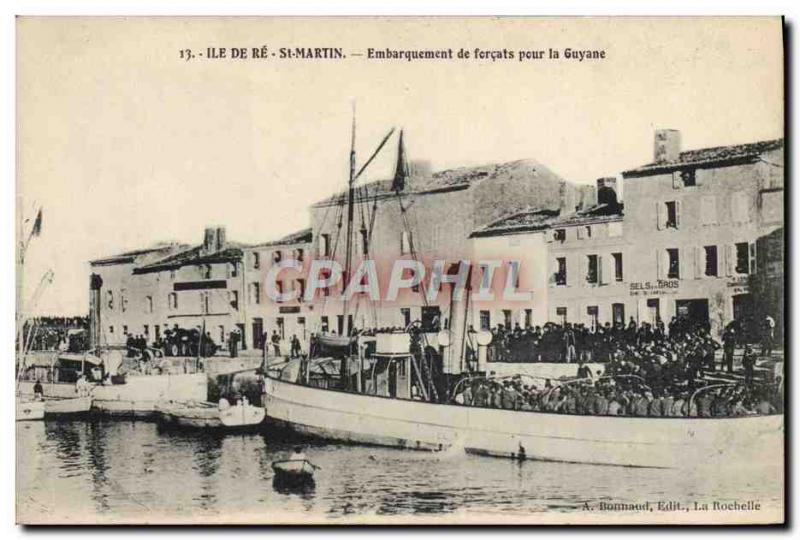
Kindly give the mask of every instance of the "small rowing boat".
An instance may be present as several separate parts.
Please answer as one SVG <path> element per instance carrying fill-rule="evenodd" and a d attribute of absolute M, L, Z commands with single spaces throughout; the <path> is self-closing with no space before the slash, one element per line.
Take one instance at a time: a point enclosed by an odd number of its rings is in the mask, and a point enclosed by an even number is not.
<path fill-rule="evenodd" d="M 241 401 L 234 405 L 229 405 L 225 399 L 219 404 L 208 402 L 160 402 L 155 405 L 155 410 L 160 421 L 178 426 L 194 428 L 237 428 L 257 426 L 262 423 L 266 415 L 264 407 L 259 407 Z"/>
<path fill-rule="evenodd" d="M 276 476 L 281 476 L 287 479 L 300 480 L 308 480 L 312 478 L 315 470 L 317 467 L 307 460 L 303 459 L 292 459 L 288 460 L 275 461 L 271 464 Z"/>

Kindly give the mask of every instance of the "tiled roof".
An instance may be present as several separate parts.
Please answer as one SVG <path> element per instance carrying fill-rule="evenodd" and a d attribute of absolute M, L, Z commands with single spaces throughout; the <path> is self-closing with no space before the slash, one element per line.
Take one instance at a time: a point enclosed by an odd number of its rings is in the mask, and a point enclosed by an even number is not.
<path fill-rule="evenodd" d="M 550 227 L 557 227 L 568 226 L 592 223 L 598 223 L 622 220 L 624 216 L 622 204 L 611 205 L 607 204 L 598 204 L 587 209 L 564 215 L 557 218 L 550 222 Z"/>
<path fill-rule="evenodd" d="M 312 239 L 312 229 L 309 227 L 285 236 L 277 240 L 262 243 L 251 246 L 251 248 L 268 247 L 306 243 L 310 243 Z"/>
<path fill-rule="evenodd" d="M 160 244 L 152 247 L 124 252 L 119 254 L 89 261 L 91 265 L 105 265 L 131 263 L 142 257 L 149 256 L 157 256 L 162 257 L 177 250 L 183 250 L 189 247 L 187 244 L 172 243 Z"/>
<path fill-rule="evenodd" d="M 470 236 L 475 237 L 497 236 L 516 233 L 543 230 L 549 227 L 549 224 L 559 216 L 559 210 L 539 209 L 528 209 L 499 219 L 474 231 Z"/>
<path fill-rule="evenodd" d="M 497 178 L 506 178 L 521 175 L 529 176 L 532 180 L 540 178 L 560 180 L 562 179 L 543 165 L 532 159 L 526 159 L 498 164 L 456 168 L 436 172 L 431 175 L 418 177 L 412 176 L 407 179 L 403 194 L 422 194 L 465 189 L 476 183 Z M 391 190 L 392 180 L 379 180 L 357 186 L 358 196 L 365 194 L 370 200 L 374 197 L 383 198 L 391 196 L 395 193 Z M 344 199 L 345 192 L 340 192 L 317 203 L 313 206 L 325 206 Z"/>
<path fill-rule="evenodd" d="M 195 246 L 167 256 L 145 265 L 135 268 L 133 272 L 137 274 L 172 269 L 176 269 L 188 265 L 238 261 L 242 258 L 244 245 L 233 243 L 229 243 L 225 249 L 210 253 L 204 252 L 202 245 Z"/>
<path fill-rule="evenodd" d="M 623 176 L 642 176 L 650 174 L 683 167 L 689 165 L 705 166 L 709 165 L 753 159 L 768 151 L 775 150 L 783 147 L 784 143 L 783 139 L 777 139 L 745 144 L 699 149 L 681 152 L 677 160 L 651 163 L 623 172 Z"/>
<path fill-rule="evenodd" d="M 559 210 L 532 209 L 510 215 L 495 221 L 473 232 L 470 237 L 502 236 L 502 235 L 541 231 L 553 228 L 592 223 L 598 223 L 623 220 L 623 205 L 598 204 L 584 210 L 562 215 Z"/>

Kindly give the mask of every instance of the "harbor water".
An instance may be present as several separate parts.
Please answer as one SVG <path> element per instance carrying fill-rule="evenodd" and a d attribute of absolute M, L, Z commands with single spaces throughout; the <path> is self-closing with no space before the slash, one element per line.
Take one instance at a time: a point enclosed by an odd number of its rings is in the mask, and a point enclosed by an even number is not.
<path fill-rule="evenodd" d="M 434 453 L 303 440 L 306 455 L 319 467 L 313 485 L 290 489 L 275 483 L 271 462 L 285 458 L 297 440 L 270 428 L 255 433 L 231 434 L 165 429 L 153 422 L 95 419 L 17 423 L 17 519 L 28 522 L 92 523 L 115 522 L 271 522 L 364 519 L 367 515 L 403 519 L 439 517 L 463 520 L 472 515 L 491 515 L 511 520 L 558 522 L 558 516 L 578 516 L 607 507 L 650 503 L 651 522 L 671 511 L 694 513 L 698 505 L 754 501 L 764 507 L 780 507 L 782 499 L 782 468 L 779 463 L 757 463 L 725 471 L 725 463 L 705 468 L 700 462 L 692 464 L 692 473 L 670 470 L 506 460 L 465 454 L 462 450 Z"/>

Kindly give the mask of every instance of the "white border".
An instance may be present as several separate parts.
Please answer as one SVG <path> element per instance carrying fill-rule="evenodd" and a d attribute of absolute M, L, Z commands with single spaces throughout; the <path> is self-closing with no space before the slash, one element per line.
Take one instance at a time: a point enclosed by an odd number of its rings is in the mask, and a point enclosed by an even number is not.
<path fill-rule="evenodd" d="M 216 1 L 198 0 L 192 2 L 155 0 L 131 1 L 14 1 L 3 2 L 0 31 L 2 67 L 0 94 L 2 126 L 0 201 L 0 222 L 2 226 L 0 237 L 0 276 L 5 286 L 5 294 L 0 295 L 0 342 L 7 380 L 3 382 L 5 396 L 0 407 L 0 426 L 8 439 L 14 435 L 13 380 L 10 376 L 13 370 L 14 300 L 12 289 L 14 278 L 13 250 L 14 246 L 15 120 L 15 15 L 364 15 L 772 15 L 783 14 L 793 28 L 792 39 L 798 41 L 798 18 L 800 2 L 785 0 L 763 0 L 747 2 L 712 0 L 704 2 L 685 0 L 658 3 L 629 0 L 606 1 L 530 2 L 508 0 L 444 2 L 439 3 L 421 0 L 359 1 L 285 0 L 263 4 L 245 0 Z M 2 508 L 2 521 L 7 537 L 19 537 L 30 532 L 14 525 L 14 443 L 10 441 L 0 447 L 2 479 L 5 487 Z M 132 533 L 132 529 L 59 531 L 51 530 L 37 532 L 37 537 L 54 537 L 62 535 L 119 535 Z M 184 530 L 150 531 L 151 539 L 174 534 L 229 535 L 231 530 Z M 729 536 L 732 531 L 718 530 L 694 531 L 673 530 L 666 533 L 684 538 L 700 534 L 721 538 Z M 391 531 L 370 529 L 366 534 L 378 536 L 409 532 L 419 538 L 431 537 L 438 532 L 427 530 Z M 320 532 L 305 530 L 269 530 L 269 536 L 304 537 Z M 790 269 L 795 267 L 799 236 L 792 227 L 792 257 L 786 266 Z M 452 535 L 477 534 L 496 534 L 497 531 L 457 529 L 448 531 Z M 793 315 L 791 335 L 800 337 L 800 319 Z M 800 208 L 800 190 L 793 188 L 791 208 Z M 559 536 L 569 537 L 588 532 L 584 528 L 561 532 Z M 517 534 L 556 534 L 553 530 L 516 531 Z M 797 392 L 796 367 L 791 380 L 792 394 Z M 338 529 L 326 534 L 350 535 L 355 531 Z M 795 125 L 796 109 L 794 105 L 787 125 Z M 790 141 L 790 156 L 796 156 L 794 139 Z M 797 289 L 795 285 L 791 306 L 797 305 Z M 789 53 L 793 58 L 789 70 L 794 73 L 795 56 Z M 798 282 L 799 273 L 794 271 L 791 276 Z M 641 530 L 629 530 L 629 534 L 642 534 Z M 620 534 L 617 529 L 603 534 Z M 787 509 L 797 520 L 797 513 Z M 788 99 L 797 97 L 794 90 Z M 793 511 L 798 507 L 790 501 Z M 604 531 L 592 530 L 592 535 Z"/>

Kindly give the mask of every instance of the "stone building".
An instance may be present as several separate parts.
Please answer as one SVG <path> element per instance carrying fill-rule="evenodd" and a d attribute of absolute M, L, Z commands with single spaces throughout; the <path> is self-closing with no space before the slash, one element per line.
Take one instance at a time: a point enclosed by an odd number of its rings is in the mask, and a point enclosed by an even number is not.
<path fill-rule="evenodd" d="M 752 312 L 753 302 L 748 281 L 750 275 L 758 272 L 757 239 L 782 226 L 784 158 L 783 139 L 730 146 L 680 151 L 680 133 L 674 130 L 660 130 L 655 133 L 654 162 L 624 172 L 626 209 L 625 213 L 626 243 L 631 254 L 625 269 L 629 287 L 626 300 L 635 299 L 640 320 L 658 316 L 666 323 L 676 316 L 710 325 L 715 334 L 732 319 L 744 319 Z"/>
<path fill-rule="evenodd" d="M 374 182 L 358 188 L 354 227 L 355 232 L 354 269 L 366 255 L 377 262 L 382 291 L 386 288 L 392 263 L 396 260 L 417 258 L 430 269 L 433 260 L 446 260 L 448 265 L 472 257 L 472 246 L 469 237 L 472 231 L 508 213 L 535 205 L 544 209 L 573 208 L 592 203 L 593 191 L 567 182 L 536 161 L 523 160 L 503 164 L 460 168 L 433 173 L 410 166 L 410 176 L 403 178 L 401 190 L 395 191 L 390 180 Z M 405 326 L 410 322 L 420 320 L 425 327 L 441 325 L 449 318 L 451 298 L 444 290 L 433 303 L 424 300 L 426 279 L 421 287 L 400 294 L 395 302 L 368 303 L 362 299 L 352 303 L 349 310 L 355 327 Z M 311 210 L 314 257 L 334 259 L 344 265 L 345 243 L 342 204 L 347 200 L 340 194 L 315 204 Z M 335 332 L 344 332 L 345 322 L 341 317 L 343 304 L 332 297 L 318 311 L 322 325 Z"/>
<path fill-rule="evenodd" d="M 102 330 L 100 344 L 124 345 L 128 335 L 142 335 L 150 342 L 161 337 L 166 329 L 177 327 L 187 329 L 204 327 L 217 345 L 226 344 L 231 330 L 244 331 L 239 314 L 241 296 L 244 282 L 241 270 L 242 246 L 227 241 L 224 227 L 206 228 L 203 243 L 196 246 L 173 245 L 92 261 L 91 270 L 102 282 L 101 288 L 91 293 L 100 299 L 95 322 Z"/>
<path fill-rule="evenodd" d="M 298 336 L 306 351 L 311 329 L 311 323 L 315 314 L 313 304 L 303 301 L 310 254 L 312 233 L 309 227 L 274 241 L 257 244 L 244 249 L 244 270 L 246 289 L 246 296 L 241 310 L 242 321 L 246 321 L 250 337 L 250 345 L 255 348 L 262 348 L 264 336 L 276 331 L 284 342 L 281 347 L 287 348 L 289 339 L 294 335 Z M 277 293 L 294 293 L 295 299 L 278 302 L 271 298 L 266 289 L 268 278 L 277 284 Z M 280 269 L 276 266 L 289 259 L 298 261 L 303 269 L 284 268 Z M 272 269 L 273 276 L 269 276 Z"/>

